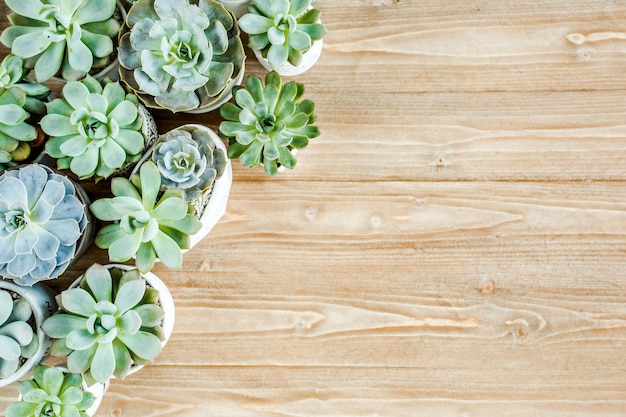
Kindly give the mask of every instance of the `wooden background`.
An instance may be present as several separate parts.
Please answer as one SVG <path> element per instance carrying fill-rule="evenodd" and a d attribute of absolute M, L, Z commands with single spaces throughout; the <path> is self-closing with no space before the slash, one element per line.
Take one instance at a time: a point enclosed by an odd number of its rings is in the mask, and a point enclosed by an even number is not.
<path fill-rule="evenodd" d="M 114 381 L 97 415 L 102 416 L 325 417 L 484 416 L 626 416 L 626 4 L 623 0 L 475 1 L 413 0 L 327 0 L 317 4 L 329 30 L 321 59 L 313 69 L 298 77 L 315 103 L 322 135 L 298 154 L 298 168 L 271 178 L 233 162 L 234 182 L 226 216 L 201 244 L 186 254 L 183 271 L 170 272 L 159 264 L 154 271 L 170 286 L 178 309 L 174 335 L 157 362 L 123 381 Z M 190 121 L 218 128 L 220 114 L 194 116 L 155 112 L 161 132 Z M 67 282 L 94 262 L 107 262 L 106 253 L 95 248 L 68 273 Z M 0 408 L 4 408 L 17 392 L 14 387 L 0 390 Z M 246 72 L 261 75 L 265 72 L 250 53 Z"/>

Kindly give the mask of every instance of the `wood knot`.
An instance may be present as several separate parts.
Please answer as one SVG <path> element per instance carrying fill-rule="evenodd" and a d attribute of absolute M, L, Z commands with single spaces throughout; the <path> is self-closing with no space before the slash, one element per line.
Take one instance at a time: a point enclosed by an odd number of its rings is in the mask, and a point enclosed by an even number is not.
<path fill-rule="evenodd" d="M 480 290 L 482 294 L 488 294 L 492 293 L 495 289 L 495 284 L 493 280 L 489 280 L 483 283 Z"/>

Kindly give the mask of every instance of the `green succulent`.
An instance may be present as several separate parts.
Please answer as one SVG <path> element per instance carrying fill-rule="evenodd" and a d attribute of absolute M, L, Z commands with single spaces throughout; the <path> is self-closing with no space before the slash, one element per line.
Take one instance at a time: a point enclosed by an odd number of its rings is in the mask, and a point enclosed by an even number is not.
<path fill-rule="evenodd" d="M 43 84 L 33 82 L 25 77 L 26 70 L 25 70 L 22 58 L 10 54 L 5 57 L 0 65 L 0 93 L 1 93 L 12 87 L 18 87 L 26 94 L 26 100 L 23 107 L 27 111 L 32 114 L 43 115 L 47 112 L 43 101 L 50 93 L 50 89 Z"/>
<path fill-rule="evenodd" d="M 121 79 L 135 91 L 148 107 L 169 109 L 174 112 L 209 108 L 229 93 L 229 87 L 243 71 L 245 56 L 239 34 L 239 30 L 231 13 L 221 4 L 213 0 L 139 0 L 131 7 L 126 20 L 127 30 L 121 35 L 119 53 Z"/>
<path fill-rule="evenodd" d="M 251 49 L 261 51 L 263 57 L 267 59 L 272 68 L 276 69 L 286 62 L 296 65 L 300 64 L 303 54 L 311 47 L 312 43 L 323 38 L 327 32 L 325 26 L 319 22 L 321 11 L 311 7 L 311 0 L 254 0 L 247 13 L 239 19 L 239 25 L 242 31 L 250 35 L 248 45 Z"/>
<path fill-rule="evenodd" d="M 83 377 L 76 373 L 68 373 L 57 367 L 37 366 L 34 371 L 33 378 L 18 383 L 21 399 L 9 405 L 5 412 L 6 417 L 88 417 L 86 412 L 93 404 L 95 400 L 94 395 L 83 388 Z"/>
<path fill-rule="evenodd" d="M 76 80 L 82 78 L 93 68 L 100 68 L 105 66 L 114 50 L 112 39 L 119 33 L 120 26 L 114 17 L 116 0 L 6 0 L 6 3 L 13 12 L 8 15 L 9 20 L 12 25 L 3 31 L 0 40 L 5 46 L 10 47 L 13 54 L 25 59 L 26 68 L 34 70 L 36 79 L 42 83 L 59 73 L 65 80 Z"/>
<path fill-rule="evenodd" d="M 32 357 L 38 349 L 38 339 L 34 333 L 33 329 L 29 323 L 32 317 L 32 310 L 26 299 L 19 297 L 14 299 L 8 291 L 0 290 L 0 379 L 11 377 L 19 368 L 21 359 Z"/>
<path fill-rule="evenodd" d="M 35 141 L 38 136 L 37 130 L 33 125 L 29 123 L 31 116 L 25 108 L 27 100 L 26 93 L 18 87 L 14 86 L 0 92 L 0 172 L 5 169 L 16 165 L 27 160 L 31 154 L 31 147 L 28 143 Z"/>
<path fill-rule="evenodd" d="M 132 174 L 131 181 L 120 177 L 113 178 L 111 182 L 112 198 L 102 198 L 91 204 L 90 208 L 95 217 L 104 221 L 114 221 L 114 223 L 103 227 L 96 236 L 95 242 L 98 247 L 108 250 L 110 260 L 114 262 L 124 262 L 135 256 L 138 269 L 144 273 L 152 269 L 157 256 L 169 269 L 180 269 L 182 265 L 182 249 L 189 248 L 189 236 L 198 232 L 203 224 L 191 213 L 190 205 L 184 201 L 182 191 L 177 189 L 168 189 L 159 197 L 161 185 L 161 174 L 152 160 L 142 164 L 139 174 Z"/>
<path fill-rule="evenodd" d="M 226 103 L 220 107 L 220 113 L 225 120 L 219 125 L 219 132 L 229 139 L 228 157 L 239 158 L 244 166 L 256 167 L 263 163 L 266 174 L 275 175 L 279 164 L 291 170 L 296 166 L 296 159 L 291 150 L 306 147 L 310 139 L 320 135 L 318 127 L 311 125 L 315 122 L 314 103 L 310 100 L 301 100 L 304 93 L 304 85 L 293 81 L 282 84 L 280 77 L 276 72 L 270 72 L 265 78 L 265 84 L 257 77 L 252 75 L 247 77 L 244 87 L 234 87 L 233 92 L 235 103 Z"/>
<path fill-rule="evenodd" d="M 46 142 L 46 151 L 52 158 L 58 158 L 57 165 L 59 169 L 69 169 L 82 179 L 93 177 L 97 180 L 111 176 L 117 169 L 137 161 L 146 145 L 141 129 L 142 120 L 138 112 L 139 100 L 132 94 L 127 94 L 119 83 L 106 81 L 102 84 L 88 75 L 84 80 L 68 82 L 63 88 L 61 97 L 47 104 L 48 113 L 41 121 L 42 130 L 52 138 Z"/>
<path fill-rule="evenodd" d="M 141 365 L 149 363 L 160 354 L 162 347 L 161 341 L 165 338 L 161 327 L 164 313 L 159 303 L 159 292 L 146 285 L 146 281 L 137 269 L 126 271 L 116 268 L 108 269 L 100 264 L 94 264 L 82 275 L 79 286 L 62 291 L 56 300 L 61 310 L 43 322 L 42 330 L 53 339 L 52 352 L 54 356 L 67 357 L 67 367 L 72 372 L 83 373 L 87 381 L 103 382 L 112 376 L 123 378 L 127 375 L 133 365 Z"/>

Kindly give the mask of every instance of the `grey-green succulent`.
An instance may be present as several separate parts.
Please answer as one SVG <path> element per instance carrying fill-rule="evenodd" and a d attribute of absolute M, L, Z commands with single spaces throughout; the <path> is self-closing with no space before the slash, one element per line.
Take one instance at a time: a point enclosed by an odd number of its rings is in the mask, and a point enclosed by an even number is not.
<path fill-rule="evenodd" d="M 291 150 L 306 147 L 310 139 L 319 136 L 320 132 L 317 126 L 311 125 L 315 122 L 314 103 L 309 99 L 301 99 L 304 93 L 304 85 L 293 81 L 282 84 L 280 77 L 276 72 L 270 72 L 265 78 L 265 84 L 257 77 L 252 75 L 247 77 L 244 87 L 236 87 L 233 91 L 235 103 L 226 103 L 220 107 L 220 113 L 225 120 L 219 125 L 219 132 L 229 139 L 228 157 L 239 158 L 244 166 L 256 167 L 263 163 L 266 174 L 275 175 L 279 165 L 292 169 L 296 164 L 296 159 Z"/>
<path fill-rule="evenodd" d="M 120 25 L 114 17 L 116 0 L 6 0 L 6 3 L 13 12 L 8 15 L 9 20 L 12 25 L 5 29 L 0 37 L 2 43 L 10 48 L 13 54 L 25 59 L 26 68 L 34 70 L 36 79 L 41 82 L 48 80 L 59 73 L 65 80 L 76 80 L 82 78 L 93 68 L 100 68 L 105 66 L 114 50 L 113 38 L 119 33 Z"/>
<path fill-rule="evenodd" d="M 240 29 L 250 35 L 248 45 L 251 49 L 261 51 L 263 57 L 267 59 L 271 67 L 276 69 L 286 62 L 296 65 L 300 64 L 303 54 L 311 47 L 312 43 L 323 38 L 327 31 L 324 25 L 319 22 L 321 11 L 311 7 L 311 0 L 255 0 L 249 8 L 249 13 L 243 15 L 239 20 Z"/>
<path fill-rule="evenodd" d="M 29 286 L 39 281 L 56 278 L 66 270 L 76 253 L 77 244 L 83 236 L 89 221 L 86 207 L 77 196 L 76 186 L 66 177 L 56 173 L 43 165 L 31 164 L 12 170 L 6 170 L 0 177 L 0 276 L 13 280 L 16 284 Z"/>
<path fill-rule="evenodd" d="M 20 360 L 32 357 L 38 349 L 38 340 L 29 322 L 32 318 L 32 309 L 26 300 L 19 296 L 14 299 L 9 291 L 0 290 L 0 379 L 8 378 L 16 372 L 20 365 Z"/>
<path fill-rule="evenodd" d="M 81 278 L 79 286 L 62 291 L 56 300 L 61 310 L 43 322 L 42 330 L 53 339 L 52 352 L 54 356 L 67 357 L 67 367 L 72 372 L 83 373 L 87 381 L 103 382 L 112 376 L 122 378 L 127 375 L 133 365 L 139 365 L 151 362 L 162 350 L 161 342 L 165 337 L 161 328 L 164 314 L 159 302 L 159 294 L 157 290 L 146 285 L 146 281 L 137 269 L 126 271 L 116 268 L 108 269 L 100 264 L 93 264 Z"/>
<path fill-rule="evenodd" d="M 32 378 L 18 383 L 21 399 L 10 404 L 5 411 L 6 417 L 88 417 L 86 411 L 93 405 L 95 398 L 93 394 L 85 390 L 83 383 L 83 377 L 77 373 L 68 373 L 57 367 L 40 365 L 35 368 Z"/>
<path fill-rule="evenodd" d="M 168 132 L 160 137 L 153 150 L 151 159 L 159 169 L 162 179 L 162 187 L 169 188 L 176 188 L 182 191 L 185 201 L 190 202 L 200 197 L 211 190 L 215 182 L 223 173 L 227 163 L 226 153 L 222 149 L 218 148 L 206 129 L 190 126 L 186 126 Z"/>
<path fill-rule="evenodd" d="M 25 108 L 27 100 L 26 93 L 18 87 L 14 86 L 6 89 L 0 93 L 0 172 L 6 168 L 14 166 L 27 160 L 31 154 L 31 148 L 30 144 L 38 138 L 38 134 L 37 129 L 33 126 L 30 113 Z"/>
<path fill-rule="evenodd" d="M 239 30 L 231 13 L 222 5 L 214 0 L 138 0 L 129 11 L 126 21 L 126 31 L 121 35 L 119 53 L 121 79 L 133 89 L 148 107 L 169 109 L 174 112 L 206 109 L 225 97 L 230 92 L 229 88 L 244 70 L 245 55 L 239 34 Z"/>
<path fill-rule="evenodd" d="M 161 185 L 161 174 L 153 161 L 147 161 L 141 166 L 138 174 L 133 174 L 130 181 L 121 177 L 112 178 L 111 190 L 114 197 L 100 199 L 91 204 L 90 208 L 95 217 L 101 220 L 115 222 L 100 229 L 95 240 L 98 247 L 108 250 L 110 260 L 114 262 L 124 262 L 136 255 L 136 264 L 139 270 L 144 273 L 151 270 L 157 257 L 170 269 L 180 269 L 182 265 L 182 249 L 189 248 L 189 236 L 198 232 L 202 226 L 200 222 L 193 214 L 189 203 L 184 201 L 182 191 L 177 189 L 168 189 L 159 197 Z"/>
<path fill-rule="evenodd" d="M 132 93 L 127 94 L 119 83 L 106 80 L 102 84 L 88 75 L 84 80 L 67 82 L 62 91 L 62 97 L 54 100 L 47 104 L 48 113 L 41 121 L 42 130 L 52 138 L 46 142 L 46 152 L 54 158 L 58 158 L 57 165 L 59 169 L 69 169 L 82 179 L 93 177 L 97 180 L 111 176 L 116 170 L 139 159 L 145 146 L 145 139 L 141 131 L 142 120 L 138 112 L 139 101 Z"/>

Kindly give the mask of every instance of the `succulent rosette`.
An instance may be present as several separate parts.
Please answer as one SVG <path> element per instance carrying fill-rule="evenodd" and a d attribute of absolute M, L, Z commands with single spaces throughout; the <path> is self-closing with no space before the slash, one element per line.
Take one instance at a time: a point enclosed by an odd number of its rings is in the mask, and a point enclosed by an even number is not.
<path fill-rule="evenodd" d="M 32 164 L 13 170 L 7 170 L 0 177 L 0 275 L 21 285 L 31 285 L 39 281 L 56 278 L 66 270 L 76 253 L 77 243 L 83 234 L 88 222 L 86 207 L 77 197 L 75 187 L 68 178 L 53 172 L 48 167 Z"/>
<path fill-rule="evenodd" d="M 24 161 L 31 155 L 31 148 L 28 143 L 36 140 L 38 136 L 37 130 L 33 125 L 29 123 L 31 115 L 25 109 L 27 96 L 24 91 L 17 87 L 11 87 L 0 93 L 0 171 Z"/>
<path fill-rule="evenodd" d="M 32 316 L 32 311 L 28 303 L 25 299 L 21 298 L 14 299 L 8 291 L 0 290 L 0 346 L 3 346 L 0 350 L 0 378 L 7 378 L 14 374 L 20 365 L 20 359 L 30 357 L 34 355 L 38 346 L 38 339 L 35 335 L 31 326 L 28 322 Z"/>
<path fill-rule="evenodd" d="M 25 78 L 25 72 L 23 60 L 15 55 L 10 54 L 5 57 L 0 65 L 0 92 L 3 92 L 10 88 L 16 87 L 22 90 L 25 94 L 26 98 L 23 106 L 25 110 L 32 114 L 43 115 L 46 111 L 45 105 L 42 100 L 46 99 L 50 92 L 49 88 L 43 84 L 30 81 Z"/>

